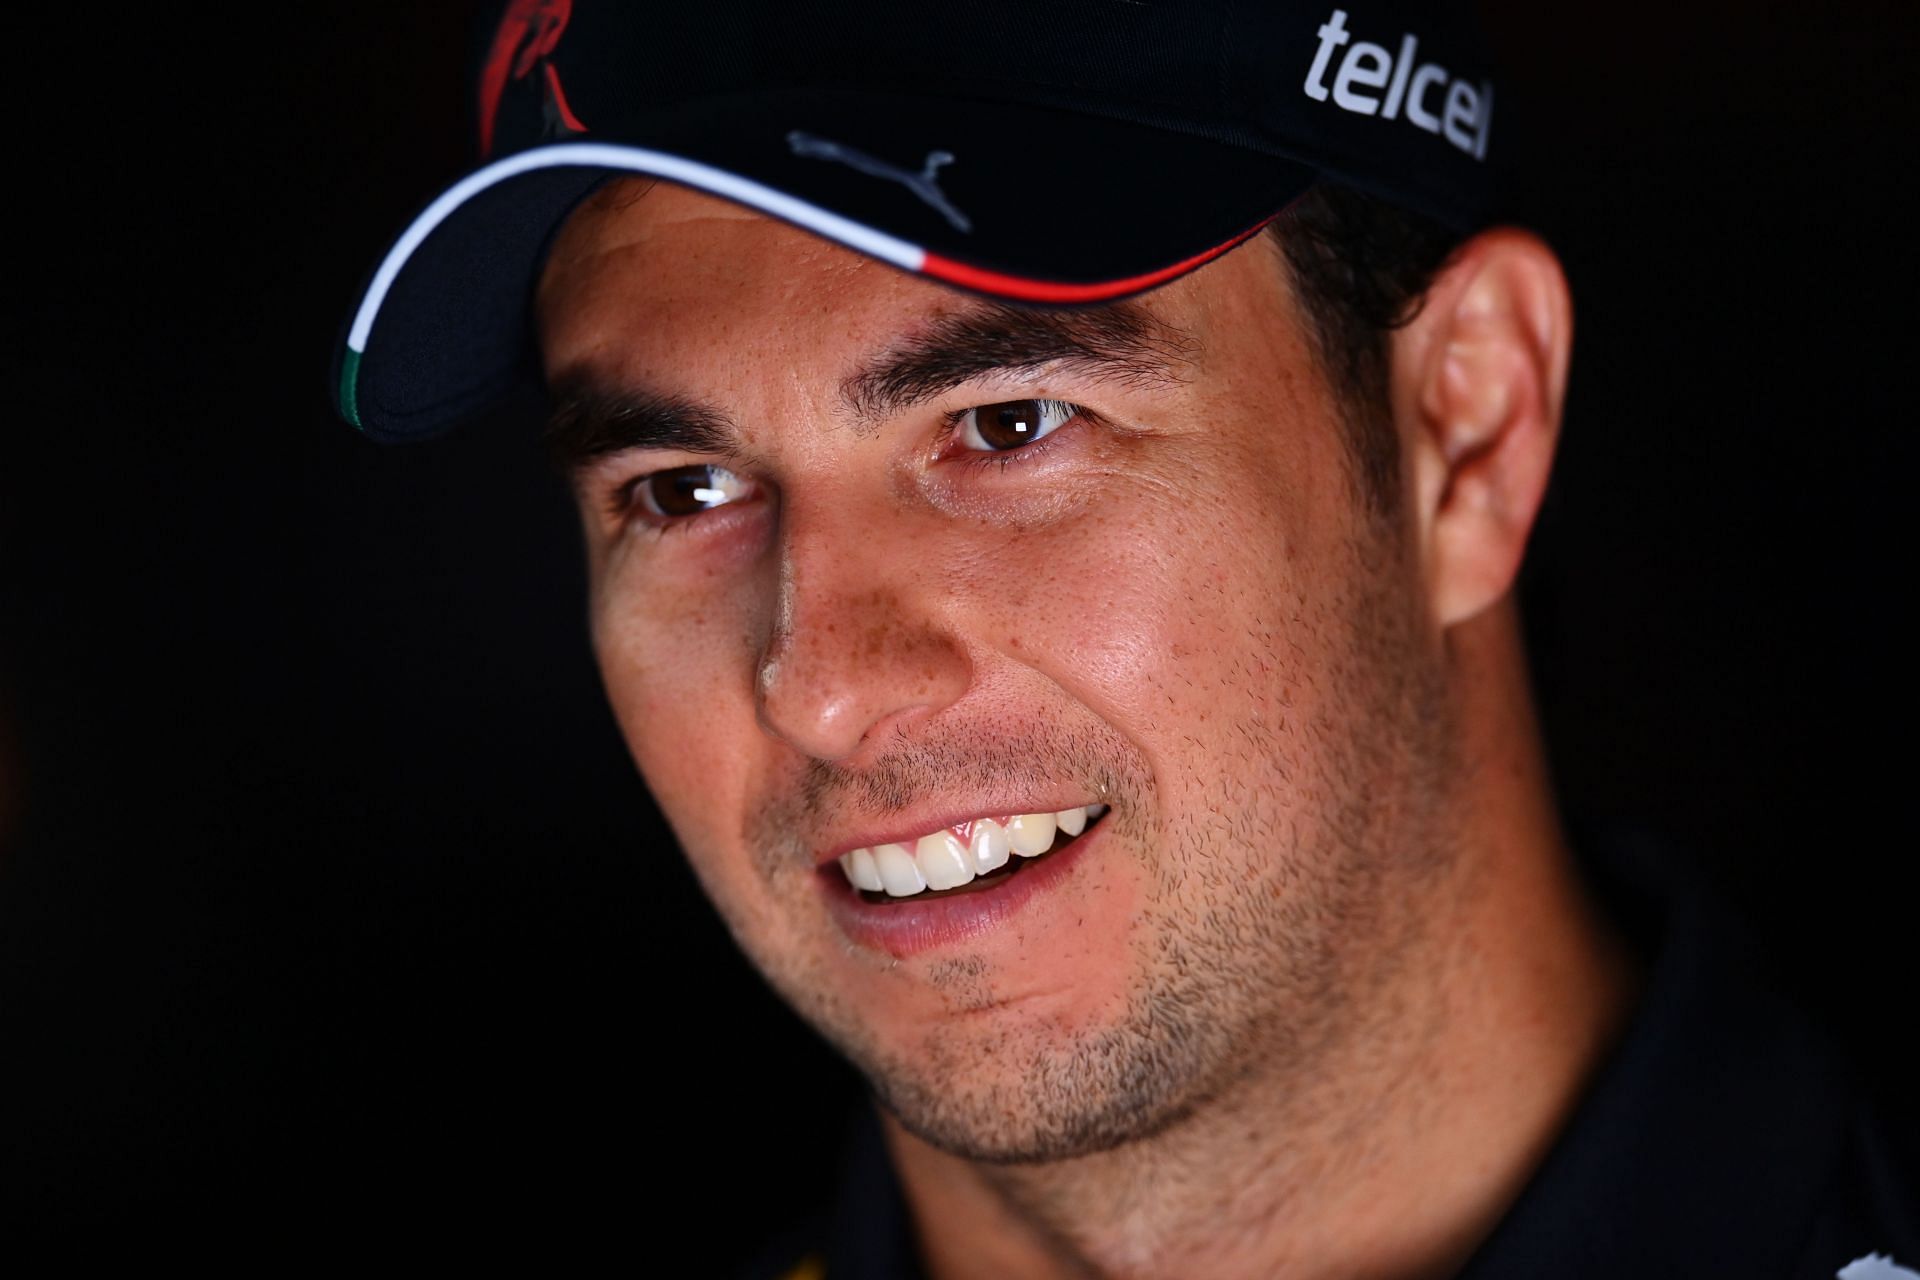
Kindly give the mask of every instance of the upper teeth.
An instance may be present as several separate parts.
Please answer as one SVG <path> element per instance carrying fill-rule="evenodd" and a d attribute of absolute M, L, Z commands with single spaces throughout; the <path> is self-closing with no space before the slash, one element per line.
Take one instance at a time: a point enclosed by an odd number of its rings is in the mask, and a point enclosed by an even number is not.
<path fill-rule="evenodd" d="M 1003 822 L 990 818 L 972 820 L 965 840 L 953 827 L 929 833 L 910 843 L 891 843 L 853 850 L 837 859 L 850 883 L 857 888 L 903 898 L 929 889 L 951 889 L 1005 865 L 1013 852 L 1028 858 L 1048 851 L 1058 830 L 1075 837 L 1106 811 L 1106 805 L 1094 804 L 1052 813 L 1019 814 Z"/>

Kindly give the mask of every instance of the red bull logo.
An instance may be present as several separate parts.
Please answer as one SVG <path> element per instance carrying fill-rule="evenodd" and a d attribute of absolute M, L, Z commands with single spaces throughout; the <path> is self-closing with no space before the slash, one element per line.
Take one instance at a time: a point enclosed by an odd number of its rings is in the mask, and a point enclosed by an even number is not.
<path fill-rule="evenodd" d="M 573 136 L 587 131 L 569 106 L 558 70 L 550 59 L 571 17 L 572 0 L 512 0 L 491 45 L 483 69 L 480 88 L 480 140 L 482 157 L 491 156 L 495 123 L 507 84 L 536 77 L 541 89 L 547 137 Z"/>

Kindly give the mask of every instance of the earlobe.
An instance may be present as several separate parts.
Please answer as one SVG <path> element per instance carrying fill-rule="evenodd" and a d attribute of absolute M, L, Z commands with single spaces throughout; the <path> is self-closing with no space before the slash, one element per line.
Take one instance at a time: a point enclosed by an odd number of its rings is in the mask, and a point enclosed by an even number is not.
<path fill-rule="evenodd" d="M 1563 272 L 1551 249 L 1530 233 L 1500 227 L 1469 240 L 1433 282 L 1420 313 L 1393 338 L 1394 401 L 1411 454 L 1411 486 L 1433 615 L 1442 629 L 1474 617 L 1510 591 L 1545 490 L 1560 426 L 1571 340 L 1571 299 Z"/>

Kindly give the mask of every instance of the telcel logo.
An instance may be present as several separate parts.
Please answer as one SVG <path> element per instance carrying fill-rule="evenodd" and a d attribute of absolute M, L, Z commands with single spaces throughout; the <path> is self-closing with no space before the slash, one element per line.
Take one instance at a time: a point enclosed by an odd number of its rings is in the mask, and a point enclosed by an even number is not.
<path fill-rule="evenodd" d="M 1431 61 L 1415 68 L 1419 42 L 1412 33 L 1403 35 L 1397 58 L 1381 45 L 1363 41 L 1351 44 L 1341 61 L 1330 93 L 1335 104 L 1346 111 L 1393 120 L 1404 110 L 1407 121 L 1428 132 L 1442 135 L 1455 146 L 1478 159 L 1484 159 L 1492 109 L 1492 83 L 1483 81 L 1478 87 L 1450 77 L 1446 69 Z M 1304 92 L 1315 101 L 1326 101 L 1330 95 L 1325 79 L 1334 50 L 1350 42 L 1346 11 L 1337 9 L 1318 29 L 1319 47 L 1304 84 Z M 1437 112 L 1433 106 L 1438 86 L 1446 86 Z M 1385 88 L 1385 99 L 1371 91 Z"/>

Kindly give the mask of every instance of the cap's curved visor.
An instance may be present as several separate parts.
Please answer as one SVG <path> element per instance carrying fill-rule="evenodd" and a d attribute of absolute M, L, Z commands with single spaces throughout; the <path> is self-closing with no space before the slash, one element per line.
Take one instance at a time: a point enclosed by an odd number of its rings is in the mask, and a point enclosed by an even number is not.
<path fill-rule="evenodd" d="M 1291 159 L 1142 125 L 1048 108 L 852 92 L 790 90 L 679 103 L 596 137 L 548 143 L 506 157 L 461 178 L 414 219 L 377 267 L 350 321 L 337 361 L 334 390 L 340 414 L 376 440 L 403 441 L 438 435 L 535 375 L 529 305 L 547 249 L 567 214 L 609 177 L 648 174 L 728 199 L 900 268 L 976 293 L 1040 305 L 1097 304 L 1162 285 L 1246 240 L 1312 183 L 1315 170 Z"/>

